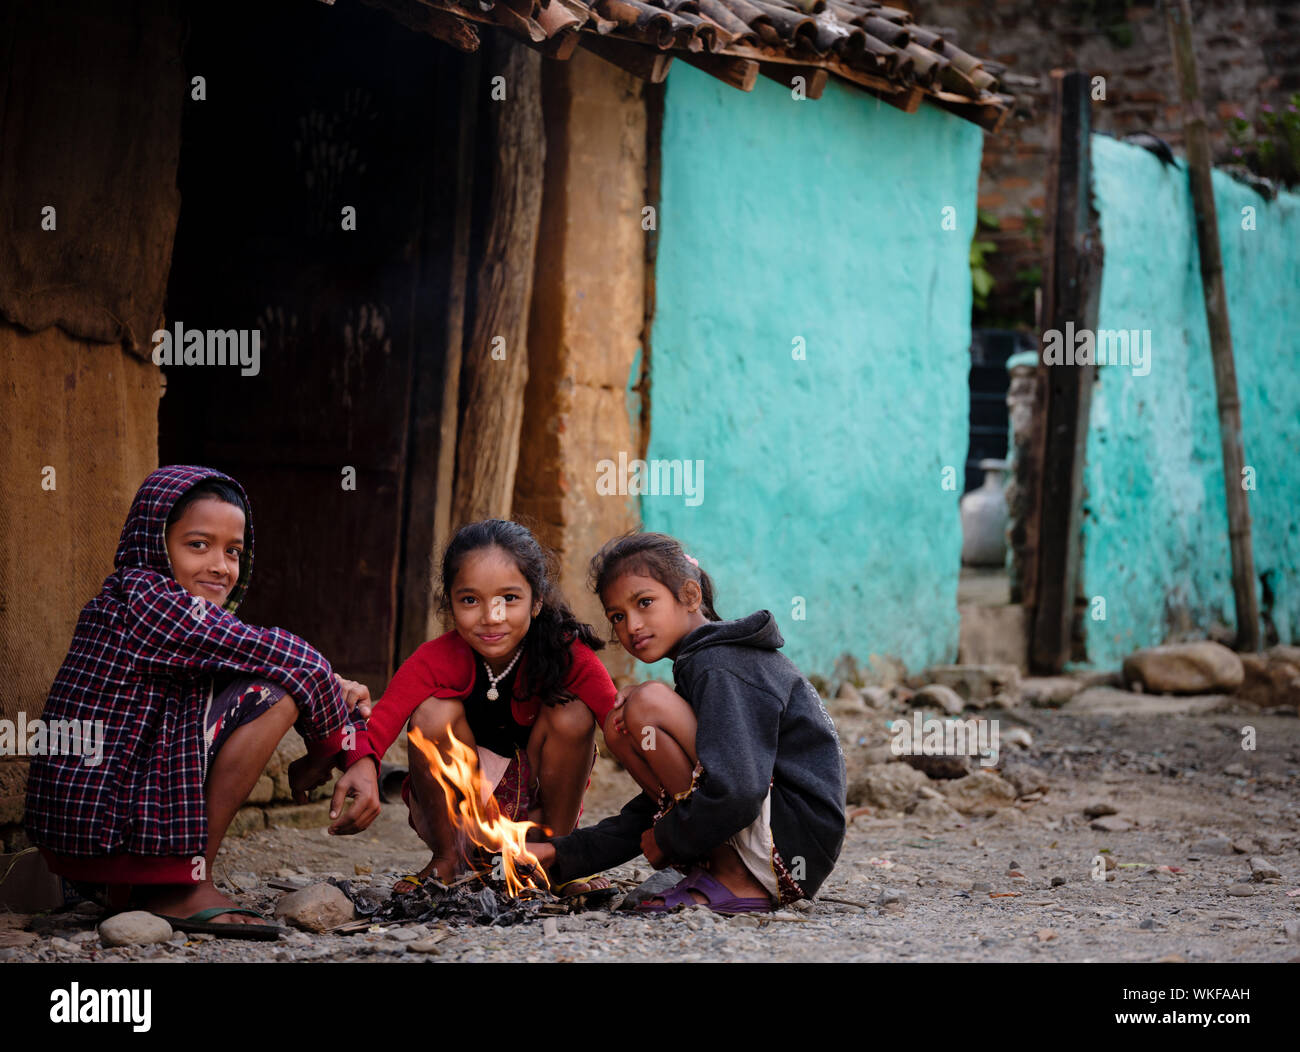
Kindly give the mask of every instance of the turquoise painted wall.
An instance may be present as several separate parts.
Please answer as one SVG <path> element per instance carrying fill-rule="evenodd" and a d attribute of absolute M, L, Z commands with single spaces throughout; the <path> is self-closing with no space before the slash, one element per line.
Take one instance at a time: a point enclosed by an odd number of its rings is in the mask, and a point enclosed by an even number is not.
<path fill-rule="evenodd" d="M 691 508 L 681 496 L 647 496 L 641 501 L 645 527 L 677 535 L 715 579 L 724 618 L 770 608 L 788 642 L 785 652 L 808 673 L 828 673 L 841 653 L 895 655 L 912 668 L 955 659 L 958 629 L 956 597 L 961 541 L 957 492 L 940 486 L 944 466 L 954 467 L 959 490 L 967 447 L 971 295 L 969 261 L 982 142 L 980 129 L 928 104 L 909 116 L 832 79 L 821 100 L 801 101 L 765 77 L 747 95 L 679 62 L 668 79 L 664 125 L 656 307 L 650 358 L 652 418 L 648 457 L 704 461 L 703 501 Z M 941 229 L 944 207 L 955 208 L 955 230 Z M 806 621 L 793 618 L 795 596 L 806 601 Z M 792 358 L 797 338 L 804 340 L 806 361 Z"/>
<path fill-rule="evenodd" d="M 1085 620 L 1089 664 L 1115 667 L 1134 647 L 1157 644 L 1190 623 L 1203 634 L 1215 620 L 1235 627 L 1224 490 L 1212 367 L 1204 313 L 1193 212 L 1185 167 L 1168 168 L 1145 150 L 1097 135 L 1093 139 L 1093 192 L 1100 218 L 1105 257 L 1097 328 L 1151 330 L 1151 372 L 1143 377 L 1119 365 L 1101 365 L 1093 397 L 1086 457 L 1082 579 L 1085 594 L 1106 599 L 1106 621 Z M 1255 468 L 1257 489 L 1250 493 L 1257 575 L 1267 575 L 1273 597 L 1272 616 L 1283 641 L 1297 641 L 1300 626 L 1300 197 L 1285 193 L 1272 203 L 1218 171 L 1214 181 L 1242 413 L 1246 464 Z M 1243 230 L 1243 208 L 1255 208 L 1255 230 Z"/>

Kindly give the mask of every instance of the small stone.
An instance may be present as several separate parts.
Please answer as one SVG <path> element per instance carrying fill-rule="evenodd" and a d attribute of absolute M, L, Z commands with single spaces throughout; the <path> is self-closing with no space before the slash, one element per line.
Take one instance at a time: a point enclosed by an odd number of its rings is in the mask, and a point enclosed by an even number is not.
<path fill-rule="evenodd" d="M 1293 942 L 1300 942 L 1300 920 L 1285 921 L 1282 927 L 1285 937 Z"/>
<path fill-rule="evenodd" d="M 1157 926 L 1157 922 L 1152 918 L 1147 918 L 1140 922 L 1139 927 L 1145 930 L 1152 930 Z"/>
<path fill-rule="evenodd" d="M 912 704 L 918 708 L 928 706 L 937 707 L 947 714 L 953 716 L 960 715 L 965 706 L 965 702 L 959 694 L 950 687 L 939 684 L 931 684 L 916 692 L 912 699 Z"/>
<path fill-rule="evenodd" d="M 1246 777 L 1247 771 L 1243 764 L 1237 763 L 1227 765 L 1223 769 L 1223 774 L 1232 777 Z"/>
<path fill-rule="evenodd" d="M 248 872 L 230 874 L 230 881 L 234 882 L 238 890 L 245 891 L 252 891 L 259 887 L 261 882 L 256 874 Z"/>
<path fill-rule="evenodd" d="M 1250 884 L 1234 884 L 1228 888 L 1227 895 L 1238 897 L 1249 897 L 1255 895 L 1255 888 Z"/>
<path fill-rule="evenodd" d="M 1212 836 L 1199 839 L 1191 844 L 1190 851 L 1196 855 L 1230 855 L 1234 853 L 1231 840 L 1225 836 Z"/>
<path fill-rule="evenodd" d="M 1048 928 L 1038 930 L 1035 934 L 1038 941 L 1042 943 L 1054 940 L 1059 936 L 1056 931 Z"/>
<path fill-rule="evenodd" d="M 64 954 L 81 954 L 81 947 L 66 939 L 57 936 L 50 939 L 49 946 L 55 953 Z"/>
<path fill-rule="evenodd" d="M 1280 879 L 1281 873 L 1264 858 L 1256 856 L 1250 859 L 1250 866 L 1253 881 L 1259 882 L 1271 879 Z"/>
<path fill-rule="evenodd" d="M 1127 684 L 1141 683 L 1148 692 L 1162 694 L 1205 694 L 1221 690 L 1231 692 L 1243 684 L 1244 668 L 1240 657 L 1226 646 L 1212 641 L 1197 641 L 1186 643 L 1167 644 L 1137 651 L 1125 658 L 1123 665 L 1123 677 Z"/>
<path fill-rule="evenodd" d="M 94 902 L 88 901 L 83 901 L 78 903 L 74 908 L 74 912 L 81 916 L 90 916 L 97 917 L 103 912 L 103 908 Z"/>
<path fill-rule="evenodd" d="M 731 917 L 728 922 L 730 926 L 757 927 L 760 925 L 759 919 L 752 914 L 738 914 Z"/>
<path fill-rule="evenodd" d="M 556 917 L 545 917 L 542 924 L 543 936 L 548 938 L 555 937 L 558 933 L 558 925 Z"/>
<path fill-rule="evenodd" d="M 118 946 L 147 945 L 166 942 L 173 934 L 170 924 L 156 915 L 143 911 L 131 911 L 110 916 L 100 923 L 98 930 L 99 936 L 105 947 Z"/>
<path fill-rule="evenodd" d="M 899 909 L 907 905 L 907 896 L 905 892 L 889 889 L 883 889 L 878 897 L 877 904 L 881 906 L 897 906 Z"/>
<path fill-rule="evenodd" d="M 1064 876 L 1056 875 L 1051 878 L 1050 886 L 1057 887 L 1066 884 L 1066 879 Z"/>
<path fill-rule="evenodd" d="M 1033 741 L 1029 731 L 1024 728 L 1013 728 L 999 735 L 1001 743 L 1027 749 L 1032 747 Z"/>
<path fill-rule="evenodd" d="M 1114 815 L 1118 813 L 1118 809 L 1111 803 L 1103 801 L 1096 801 L 1086 806 L 1083 812 L 1085 816 L 1091 819 L 1098 818 L 1109 815 Z"/>
<path fill-rule="evenodd" d="M 435 954 L 439 954 L 438 944 L 442 939 L 430 937 L 425 938 L 414 940 L 406 944 L 406 948 L 412 953 Z M 547 920 L 552 920 L 555 918 L 547 918 Z M 543 923 L 545 926 L 545 919 Z"/>
<path fill-rule="evenodd" d="M 362 875 L 369 875 L 373 873 L 373 867 L 369 865 L 358 863 L 354 864 L 354 874 L 359 876 Z"/>
<path fill-rule="evenodd" d="M 970 890 L 973 892 L 992 892 L 992 885 L 985 882 L 977 882 L 972 884 Z"/>
<path fill-rule="evenodd" d="M 950 805 L 964 815 L 987 816 L 1012 804 L 1017 797 L 1016 789 L 996 774 L 981 770 L 943 785 L 942 789 Z"/>
<path fill-rule="evenodd" d="M 313 932 L 322 932 L 353 919 L 354 909 L 352 902 L 335 886 L 327 884 L 318 884 L 284 895 L 276 905 L 275 915 L 283 918 L 296 927 Z"/>
<path fill-rule="evenodd" d="M 413 928 L 403 927 L 388 930 L 385 934 L 388 939 L 398 942 L 409 942 L 417 940 L 423 933 Z"/>
<path fill-rule="evenodd" d="M 70 942 L 81 944 L 96 941 L 99 937 L 97 931 L 82 931 L 68 937 Z"/>
<path fill-rule="evenodd" d="M 1095 819 L 1090 823 L 1090 829 L 1110 833 L 1128 832 L 1134 828 L 1132 824 L 1124 819 L 1112 814 L 1103 816 Z"/>

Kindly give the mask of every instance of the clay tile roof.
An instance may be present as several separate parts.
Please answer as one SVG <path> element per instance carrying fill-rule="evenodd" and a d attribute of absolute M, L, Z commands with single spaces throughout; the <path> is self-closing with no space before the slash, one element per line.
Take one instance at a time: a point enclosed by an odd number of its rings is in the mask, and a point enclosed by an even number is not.
<path fill-rule="evenodd" d="M 662 80 L 675 56 L 743 90 L 751 90 L 757 73 L 790 85 L 800 75 L 808 98 L 819 98 L 828 75 L 834 75 L 910 113 L 924 98 L 986 128 L 996 130 L 1011 108 L 1012 96 L 998 92 L 999 68 L 962 50 L 948 33 L 916 24 L 905 10 L 866 0 L 462 0 L 366 0 L 387 10 L 405 24 L 472 52 L 479 46 L 477 24 L 496 25 L 550 57 L 566 60 L 579 45 L 650 81 Z"/>

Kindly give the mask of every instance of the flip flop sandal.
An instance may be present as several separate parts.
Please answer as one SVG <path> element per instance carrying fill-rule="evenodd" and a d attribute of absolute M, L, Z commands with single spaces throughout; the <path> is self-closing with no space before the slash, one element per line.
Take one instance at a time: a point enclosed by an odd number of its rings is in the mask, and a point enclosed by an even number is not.
<path fill-rule="evenodd" d="M 667 913 L 684 906 L 706 905 L 711 911 L 723 915 L 733 915 L 743 913 L 770 913 L 773 907 L 768 897 L 736 897 L 723 885 L 701 868 L 696 868 L 682 880 L 660 896 L 664 900 L 661 906 L 641 902 L 636 908 L 637 912 L 647 914 Z M 698 903 L 690 893 L 696 890 L 705 896 L 707 903 Z"/>
<path fill-rule="evenodd" d="M 566 894 L 566 889 L 578 884 L 589 883 L 601 875 L 599 873 L 570 880 L 551 888 L 552 892 L 559 897 L 569 899 L 581 899 L 590 904 L 595 904 L 612 898 L 619 893 L 619 889 L 612 883 L 606 888 L 589 889 L 588 891 L 576 894 Z"/>
<path fill-rule="evenodd" d="M 400 896 L 413 894 L 417 890 L 423 887 L 424 879 L 415 874 L 408 874 L 400 877 L 394 884 L 390 893 L 395 896 Z M 411 887 L 399 890 L 399 885 L 404 883 L 412 885 Z"/>
<path fill-rule="evenodd" d="M 224 914 L 241 913 L 267 920 L 263 915 L 254 910 L 240 907 L 213 907 L 196 912 L 185 919 L 162 914 L 154 914 L 169 923 L 174 930 L 184 933 L 203 933 L 226 938 L 265 941 L 275 941 L 287 930 L 272 924 L 249 924 L 215 923 L 211 918 Z"/>

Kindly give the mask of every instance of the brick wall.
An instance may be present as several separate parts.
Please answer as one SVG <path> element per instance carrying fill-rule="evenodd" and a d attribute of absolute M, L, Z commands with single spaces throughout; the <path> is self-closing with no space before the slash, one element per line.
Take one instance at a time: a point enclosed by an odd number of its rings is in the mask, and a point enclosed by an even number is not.
<path fill-rule="evenodd" d="M 1033 284 L 1015 275 L 1041 264 L 1040 218 L 1044 203 L 1050 116 L 1049 71 L 1054 67 L 1079 68 L 1105 78 L 1105 100 L 1093 103 L 1094 130 L 1120 136 L 1143 130 L 1168 141 L 1181 156 L 1181 119 L 1163 10 L 1155 5 L 1129 5 L 1123 0 L 996 0 L 913 0 L 907 5 L 918 22 L 951 30 L 962 49 L 1008 66 L 1005 90 L 1018 96 L 1018 107 L 998 135 L 985 138 L 979 205 L 999 218 L 1002 229 L 984 235 L 999 248 L 987 264 L 997 280 L 986 317 L 976 322 L 1033 324 Z M 1224 121 L 1240 107 L 1252 119 L 1260 102 L 1278 104 L 1300 89 L 1300 0 L 1191 0 L 1202 94 L 1207 108 L 1218 164 L 1229 161 Z"/>

